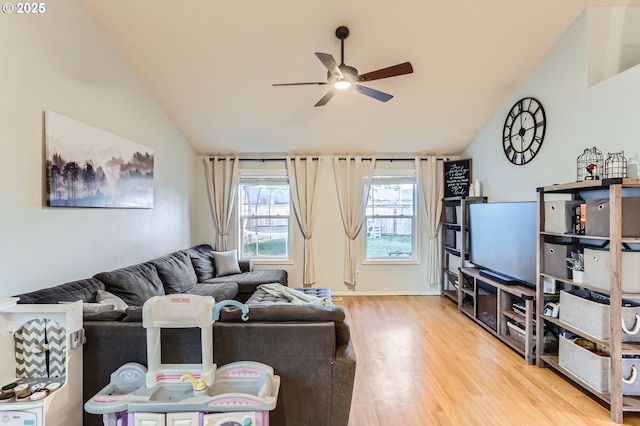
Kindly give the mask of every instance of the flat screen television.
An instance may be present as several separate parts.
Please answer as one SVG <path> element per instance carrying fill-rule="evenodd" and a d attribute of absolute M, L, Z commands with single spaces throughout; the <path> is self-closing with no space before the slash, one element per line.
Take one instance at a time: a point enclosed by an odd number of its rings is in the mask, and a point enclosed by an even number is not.
<path fill-rule="evenodd" d="M 536 280 L 537 202 L 497 202 L 495 203 L 481 203 L 469 204 L 469 219 L 470 233 L 469 237 L 470 261 L 481 269 L 481 273 L 506 284 L 522 284 L 535 287 Z"/>

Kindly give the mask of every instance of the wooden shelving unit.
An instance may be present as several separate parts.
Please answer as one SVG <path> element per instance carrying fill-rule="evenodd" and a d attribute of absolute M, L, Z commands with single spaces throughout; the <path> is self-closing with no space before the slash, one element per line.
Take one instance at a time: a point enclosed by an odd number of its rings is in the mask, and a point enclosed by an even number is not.
<path fill-rule="evenodd" d="M 544 333 L 538 333 L 537 340 L 538 353 L 537 362 L 538 367 L 550 367 L 578 385 L 587 393 L 609 406 L 612 420 L 618 423 L 622 423 L 624 412 L 640 412 L 640 396 L 623 396 L 622 355 L 640 355 L 640 343 L 622 342 L 622 331 L 620 326 L 622 319 L 622 298 L 629 299 L 640 297 L 639 293 L 624 293 L 622 285 L 622 253 L 623 243 L 640 244 L 640 238 L 622 238 L 622 221 L 623 189 L 636 188 L 636 192 L 640 193 L 640 179 L 616 178 L 564 184 L 538 188 L 538 224 L 537 311 L 537 327 L 554 328 L 562 332 L 566 330 L 609 348 L 610 352 L 610 393 L 602 393 L 595 390 L 568 368 L 563 367 L 557 353 L 544 353 Z M 554 297 L 543 292 L 543 282 L 545 278 L 553 279 L 567 289 L 586 289 L 608 295 L 610 299 L 610 340 L 600 339 L 562 321 L 543 314 L 545 303 Z M 610 265 L 609 277 L 610 291 L 585 283 L 578 283 L 566 278 L 550 274 L 544 272 L 545 262 L 544 242 L 552 242 L 557 240 L 568 241 L 572 244 L 584 246 L 592 245 L 596 246 L 608 243 L 609 247 Z M 572 200 L 579 200 L 589 198 L 609 198 L 609 236 L 600 236 L 552 232 L 545 231 L 545 202 L 547 194 L 569 194 Z M 561 317 L 564 309 L 560 306 Z"/>
<path fill-rule="evenodd" d="M 459 309 L 462 309 L 463 303 L 463 294 L 459 290 L 458 274 L 460 266 L 464 266 L 465 261 L 469 259 L 468 239 L 469 233 L 469 229 L 467 209 L 469 203 L 482 203 L 486 202 L 486 197 L 445 197 L 443 201 L 441 235 L 442 246 L 441 253 L 441 295 L 450 299 L 459 305 Z"/>

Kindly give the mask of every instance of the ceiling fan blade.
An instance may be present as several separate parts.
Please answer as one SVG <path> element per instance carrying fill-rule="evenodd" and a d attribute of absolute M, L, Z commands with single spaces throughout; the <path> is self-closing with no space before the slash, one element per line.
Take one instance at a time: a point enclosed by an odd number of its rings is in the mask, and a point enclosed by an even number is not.
<path fill-rule="evenodd" d="M 326 85 L 330 83 L 326 82 L 302 82 L 300 83 L 280 83 L 272 84 L 272 86 L 291 86 L 310 85 Z"/>
<path fill-rule="evenodd" d="M 315 54 L 321 62 L 322 62 L 332 75 L 334 75 L 340 78 L 343 78 L 343 75 L 338 65 L 334 59 L 332 55 L 324 53 L 316 52 Z"/>
<path fill-rule="evenodd" d="M 314 106 L 316 107 L 321 106 L 323 106 L 334 96 L 335 92 L 334 90 L 331 90 L 325 94 Z"/>
<path fill-rule="evenodd" d="M 363 94 L 378 100 L 382 102 L 386 102 L 394 97 L 389 94 L 373 89 L 364 86 L 358 85 L 354 85 L 355 89 L 359 92 Z"/>
<path fill-rule="evenodd" d="M 359 81 L 369 81 L 397 76 L 411 73 L 413 72 L 413 68 L 410 62 L 407 62 L 385 68 L 374 71 L 360 75 L 358 78 Z"/>

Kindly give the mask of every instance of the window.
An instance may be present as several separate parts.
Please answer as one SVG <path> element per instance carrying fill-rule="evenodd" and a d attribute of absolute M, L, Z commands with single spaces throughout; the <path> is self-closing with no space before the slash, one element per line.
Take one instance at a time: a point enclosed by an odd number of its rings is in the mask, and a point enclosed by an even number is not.
<path fill-rule="evenodd" d="M 371 187 L 366 212 L 365 228 L 366 234 L 366 261 L 382 260 L 387 261 L 404 261 L 417 259 L 417 240 L 416 197 L 416 185 L 415 174 L 404 173 L 402 174 L 379 174 L 374 176 Z"/>
<path fill-rule="evenodd" d="M 290 190 L 287 176 L 281 173 L 275 174 L 253 174 L 244 172 L 240 174 L 238 191 L 239 207 L 239 221 L 240 257 L 249 259 L 274 260 L 288 260 L 290 251 L 289 225 L 290 213 Z"/>

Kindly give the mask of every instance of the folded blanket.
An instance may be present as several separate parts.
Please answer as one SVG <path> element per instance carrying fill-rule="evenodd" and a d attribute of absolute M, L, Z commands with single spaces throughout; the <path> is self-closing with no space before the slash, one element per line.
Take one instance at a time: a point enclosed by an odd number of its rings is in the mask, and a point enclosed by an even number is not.
<path fill-rule="evenodd" d="M 274 296 L 286 298 L 290 302 L 297 305 L 308 304 L 317 304 L 323 306 L 335 306 L 328 298 L 321 298 L 304 293 L 278 283 L 270 283 L 268 284 L 263 284 L 257 287 Z"/>

